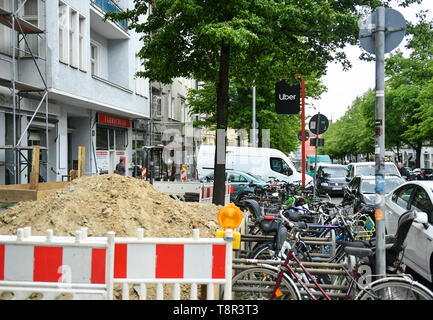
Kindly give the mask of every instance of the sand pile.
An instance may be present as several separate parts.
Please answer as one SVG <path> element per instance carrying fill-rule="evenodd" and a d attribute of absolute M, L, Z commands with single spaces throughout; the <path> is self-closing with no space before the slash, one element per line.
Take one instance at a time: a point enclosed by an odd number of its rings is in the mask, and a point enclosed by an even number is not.
<path fill-rule="evenodd" d="M 150 184 L 134 178 L 115 174 L 87 177 L 73 180 L 69 186 L 55 192 L 46 198 L 36 201 L 22 202 L 0 213 L 0 234 L 15 234 L 17 228 L 31 226 L 33 235 L 44 235 L 47 229 L 53 229 L 54 235 L 72 236 L 81 227 L 88 227 L 88 236 L 105 236 L 108 231 L 115 231 L 116 236 L 136 236 L 138 228 L 144 228 L 144 237 L 192 237 L 192 224 L 197 224 L 200 230 L 200 237 L 214 237 L 218 228 L 217 214 L 220 207 L 210 204 L 202 204 L 191 202 L 182 202 L 171 198 L 167 195 L 157 190 Z"/>

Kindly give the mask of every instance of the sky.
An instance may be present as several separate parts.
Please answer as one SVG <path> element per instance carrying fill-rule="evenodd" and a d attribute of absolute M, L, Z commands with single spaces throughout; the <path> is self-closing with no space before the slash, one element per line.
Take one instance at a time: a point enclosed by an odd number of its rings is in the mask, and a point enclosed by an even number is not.
<path fill-rule="evenodd" d="M 322 94 L 320 99 L 314 100 L 310 99 L 306 101 L 306 117 L 311 116 L 319 112 L 325 115 L 330 120 L 334 121 L 343 116 L 346 111 L 352 104 L 356 98 L 361 96 L 370 89 L 374 89 L 375 85 L 375 61 L 368 62 L 359 60 L 359 56 L 365 51 L 359 46 L 348 46 L 345 50 L 346 55 L 352 64 L 352 68 L 347 71 L 343 71 L 341 64 L 332 63 L 328 65 L 327 75 L 322 79 L 324 84 L 329 90 Z M 429 8 L 428 18 L 433 19 L 433 0 L 424 0 L 421 5 L 414 4 L 407 8 L 402 8 L 395 6 L 393 8 L 403 14 L 404 18 L 408 21 L 416 22 L 416 18 L 415 14 L 421 9 L 425 10 Z M 404 47 L 405 43 L 405 38 L 401 43 L 393 52 L 398 49 L 407 52 Z M 385 60 L 389 55 L 391 53 L 386 53 Z"/>

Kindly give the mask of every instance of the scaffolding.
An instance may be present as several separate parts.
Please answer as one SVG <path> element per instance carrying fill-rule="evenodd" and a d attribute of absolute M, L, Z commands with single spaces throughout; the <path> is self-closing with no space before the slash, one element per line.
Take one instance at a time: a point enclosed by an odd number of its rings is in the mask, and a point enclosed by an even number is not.
<path fill-rule="evenodd" d="M 40 146 L 40 150 L 46 152 L 46 161 L 40 163 L 46 166 L 47 177 L 48 175 L 47 164 L 49 159 L 48 140 L 48 88 L 46 80 L 47 76 L 47 43 L 46 30 L 39 27 L 41 19 L 46 26 L 47 7 L 45 0 L 37 0 L 37 25 L 25 19 L 24 14 L 24 10 L 26 3 L 32 0 L 10 0 L 10 4 L 9 9 L 0 7 L 0 23 L 11 29 L 11 60 L 2 59 L 11 63 L 11 70 L 10 79 L 6 78 L 0 78 L 0 86 L 6 87 L 10 90 L 12 98 L 12 117 L 13 143 L 6 145 L 0 145 L 0 149 L 13 151 L 13 163 L 8 163 L 5 158 L 4 164 L 5 169 L 13 175 L 13 181 L 8 182 L 18 184 L 23 183 L 21 180 L 21 173 L 27 168 L 31 168 L 31 161 L 24 153 L 24 151 L 32 150 L 32 146 L 27 146 L 27 142 L 23 144 L 24 140 L 35 117 L 45 118 L 45 122 L 46 146 Z M 42 85 L 36 85 L 19 81 L 19 71 L 20 61 L 24 57 L 32 59 L 37 75 Z M 34 99 L 39 102 L 36 109 L 29 114 L 21 111 L 21 102 L 24 97 Z M 35 35 L 37 38 L 37 47 L 40 48 L 39 43 L 44 42 L 44 57 L 40 57 L 40 52 L 35 53 L 29 42 L 29 35 Z M 20 120 L 22 115 L 31 117 L 24 129 Z M 44 71 L 42 73 L 38 60 L 45 64 Z M 45 114 L 39 110 L 45 104 Z M 42 177 L 39 178 L 43 181 Z"/>

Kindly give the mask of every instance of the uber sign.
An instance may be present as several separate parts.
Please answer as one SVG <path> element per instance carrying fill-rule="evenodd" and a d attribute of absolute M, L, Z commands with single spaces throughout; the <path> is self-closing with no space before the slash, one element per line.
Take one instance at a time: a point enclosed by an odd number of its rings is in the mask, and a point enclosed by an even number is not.
<path fill-rule="evenodd" d="M 276 83 L 275 88 L 275 99 L 276 113 L 281 114 L 298 114 L 300 111 L 300 85 L 298 84 L 291 87 L 284 79 L 281 81 Z"/>

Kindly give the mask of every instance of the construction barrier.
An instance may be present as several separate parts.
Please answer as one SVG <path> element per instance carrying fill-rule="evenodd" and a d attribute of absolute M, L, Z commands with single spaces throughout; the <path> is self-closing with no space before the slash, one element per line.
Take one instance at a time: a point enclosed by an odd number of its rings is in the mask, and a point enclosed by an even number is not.
<path fill-rule="evenodd" d="M 154 181 L 153 185 L 156 189 L 169 195 L 173 198 L 180 200 L 185 200 L 185 193 L 193 194 L 197 194 L 197 199 L 199 203 L 212 203 L 213 197 L 213 182 L 192 182 L 188 181 L 186 182 L 182 182 Z M 230 195 L 233 191 L 233 187 L 226 181 L 225 188 L 225 200 L 224 205 L 230 204 Z"/>
<path fill-rule="evenodd" d="M 112 299 L 113 295 L 114 247 L 114 232 L 108 232 L 106 237 L 96 239 L 87 237 L 85 229 L 76 232 L 76 237 L 54 237 L 52 230 L 47 230 L 46 236 L 32 236 L 30 227 L 18 229 L 16 236 L 0 235 L 0 293 L 4 296 L 9 294 L 9 298 L 19 300 L 38 297 L 38 299 L 51 300 L 63 296 L 67 298 L 79 300 Z"/>
<path fill-rule="evenodd" d="M 206 298 L 212 301 L 215 297 L 215 285 L 224 285 L 224 299 L 231 299 L 232 257 L 232 229 L 227 233 L 225 238 L 200 238 L 198 229 L 193 230 L 194 238 L 143 238 L 143 229 L 138 229 L 138 238 L 115 238 L 115 258 L 114 283 L 123 283 L 122 299 L 129 300 L 130 285 L 139 285 L 135 287 L 140 299 L 147 299 L 147 285 L 156 285 L 156 299 L 160 300 L 164 299 L 164 285 L 173 284 L 173 299 L 177 300 L 181 299 L 181 292 L 180 285 L 190 284 L 190 300 L 198 300 L 198 285 L 207 285 Z"/>
<path fill-rule="evenodd" d="M 212 203 L 213 199 L 213 183 L 206 183 L 201 185 L 201 189 L 199 201 L 201 203 Z M 230 203 L 230 196 L 233 191 L 233 186 L 230 185 L 228 181 L 225 184 L 225 198 L 224 205 L 226 205 Z"/>
<path fill-rule="evenodd" d="M 182 165 L 180 175 L 181 173 L 181 181 L 185 182 L 187 180 L 187 176 L 186 167 L 185 165 Z"/>
<path fill-rule="evenodd" d="M 139 228 L 136 238 L 114 237 L 114 232 L 108 232 L 106 237 L 87 237 L 87 228 L 76 231 L 76 237 L 54 237 L 51 229 L 47 231 L 46 236 L 30 236 L 30 227 L 18 229 L 16 236 L 0 236 L 0 296 L 18 300 L 32 298 L 36 294 L 43 299 L 57 299 L 61 296 L 71 299 L 113 299 L 113 283 L 122 283 L 122 299 L 129 299 L 129 285 L 138 284 L 137 291 L 140 299 L 147 299 L 147 285 L 153 284 L 157 286 L 156 299 L 164 299 L 164 284 L 173 284 L 173 299 L 181 299 L 180 285 L 190 284 L 190 299 L 198 299 L 198 285 L 207 285 L 206 299 L 215 299 L 215 285 L 224 285 L 224 299 L 231 299 L 231 290 L 233 239 L 232 230 L 227 230 L 225 238 L 200 238 L 198 229 L 193 230 L 194 238 L 143 238 L 144 229 Z"/>

